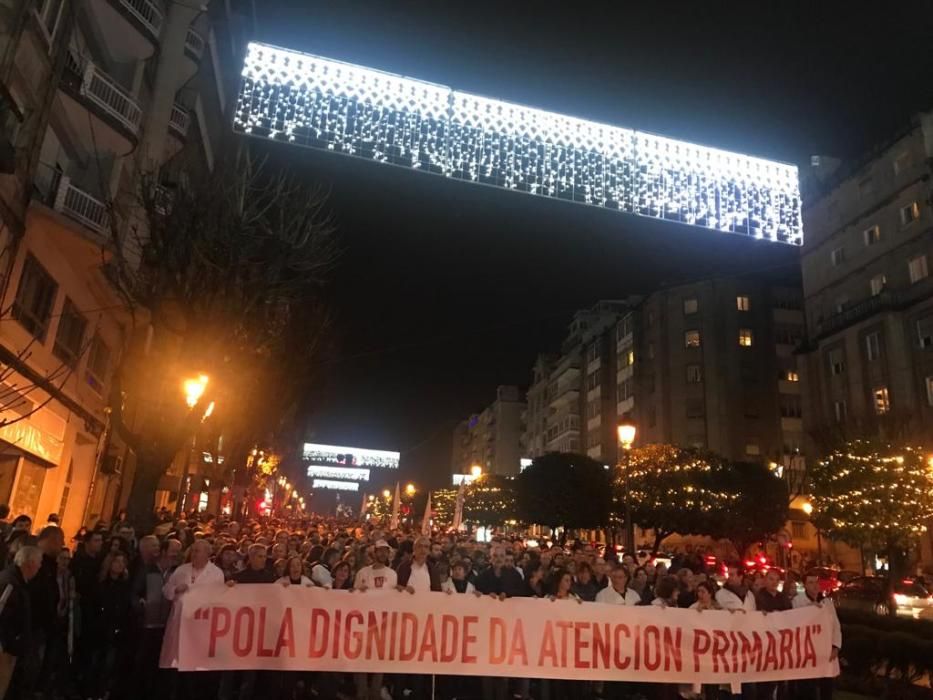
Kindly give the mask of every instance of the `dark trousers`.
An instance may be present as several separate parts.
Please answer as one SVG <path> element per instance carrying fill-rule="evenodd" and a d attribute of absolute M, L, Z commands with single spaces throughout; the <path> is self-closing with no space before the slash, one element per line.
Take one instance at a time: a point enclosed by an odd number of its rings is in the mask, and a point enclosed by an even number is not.
<path fill-rule="evenodd" d="M 165 630 L 160 628 L 144 628 L 140 630 L 139 642 L 135 651 L 135 656 L 133 668 L 134 680 L 133 684 L 140 700 L 164 700 L 168 695 L 168 685 L 167 671 L 159 668 L 159 658 Z"/>
<path fill-rule="evenodd" d="M 794 700 L 832 700 L 834 682 L 834 678 L 820 678 L 818 679 L 811 679 L 792 681 L 790 685 L 790 697 Z"/>

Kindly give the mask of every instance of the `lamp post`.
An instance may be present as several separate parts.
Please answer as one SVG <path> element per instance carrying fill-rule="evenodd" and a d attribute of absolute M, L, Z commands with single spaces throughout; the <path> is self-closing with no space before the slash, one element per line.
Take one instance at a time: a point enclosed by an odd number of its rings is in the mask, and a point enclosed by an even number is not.
<path fill-rule="evenodd" d="M 412 483 L 408 483 L 405 488 L 405 492 L 407 496 L 412 497 L 416 494 L 416 486 Z"/>
<path fill-rule="evenodd" d="M 623 482 L 624 486 L 623 497 L 625 528 L 624 533 L 625 537 L 624 546 L 626 552 L 634 553 L 634 524 L 632 520 L 629 492 L 629 454 L 636 435 L 636 427 L 632 422 L 625 420 L 617 426 L 618 441 L 621 448 L 620 460 L 623 470 Z"/>
<path fill-rule="evenodd" d="M 189 490 L 188 485 L 190 470 L 191 456 L 197 445 L 197 432 L 196 430 L 189 445 L 188 445 L 177 497 L 175 511 L 176 518 L 180 516 L 185 505 Z M 208 376 L 200 373 L 197 377 L 184 380 L 182 387 L 187 407 L 191 410 L 196 405 L 203 395 L 209 380 Z M 202 419 L 208 417 L 213 411 L 215 404 L 211 401 Z"/>

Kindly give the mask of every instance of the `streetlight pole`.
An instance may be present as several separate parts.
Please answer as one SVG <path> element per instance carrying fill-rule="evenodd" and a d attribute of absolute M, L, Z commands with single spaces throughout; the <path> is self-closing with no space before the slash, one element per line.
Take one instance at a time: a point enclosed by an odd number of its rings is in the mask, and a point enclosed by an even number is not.
<path fill-rule="evenodd" d="M 632 516 L 629 489 L 629 483 L 630 451 L 636 435 L 636 426 L 629 421 L 625 421 L 617 427 L 619 444 L 621 448 L 620 461 L 623 471 L 623 497 L 625 528 L 624 548 L 626 552 L 634 554 L 635 545 L 634 526 Z"/>

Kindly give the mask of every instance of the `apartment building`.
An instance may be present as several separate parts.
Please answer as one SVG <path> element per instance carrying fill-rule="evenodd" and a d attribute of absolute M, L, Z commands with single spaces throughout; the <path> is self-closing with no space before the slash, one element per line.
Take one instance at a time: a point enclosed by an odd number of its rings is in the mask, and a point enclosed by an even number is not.
<path fill-rule="evenodd" d="M 803 182 L 806 240 L 801 254 L 807 330 L 805 374 L 807 428 L 812 434 L 826 436 L 852 436 L 884 430 L 890 435 L 929 440 L 933 437 L 933 247 L 933 182 L 930 177 L 933 154 L 933 111 L 916 115 L 905 129 L 855 162 L 847 163 L 815 156 Z"/>
<path fill-rule="evenodd" d="M 481 412 L 458 424 L 454 430 L 451 463 L 452 474 L 470 474 L 472 466 L 480 466 L 484 473 L 511 476 L 520 472 L 520 461 L 523 454 L 522 440 L 526 405 L 519 388 L 515 386 L 499 386 L 497 390 L 495 400 Z"/>
<path fill-rule="evenodd" d="M 134 330 L 130 313 L 110 281 L 116 231 L 123 232 L 124 257 L 137 261 L 145 229 L 132 205 L 142 176 L 170 161 L 211 168 L 236 70 L 237 40 L 229 30 L 241 20 L 242 2 L 184 3 L 155 0 L 38 0 L 3 0 L 0 4 L 2 135 L 0 150 L 0 201 L 3 322 L 0 326 L 0 359 L 4 366 L 0 399 L 0 502 L 9 502 L 14 513 L 30 513 L 40 525 L 50 513 L 58 514 L 67 533 L 85 523 L 112 516 L 126 494 L 127 448 L 110 429 L 108 403 L 112 374 Z M 175 377 L 165 379 L 177 393 Z"/>
<path fill-rule="evenodd" d="M 805 336 L 801 294 L 798 286 L 769 283 L 757 275 L 711 279 L 660 290 L 648 296 L 634 312 L 620 320 L 616 329 L 619 367 L 617 412 L 636 420 L 639 444 L 659 442 L 701 448 L 734 460 L 765 460 L 782 464 L 800 452 L 804 440 L 799 375 L 794 350 Z"/>

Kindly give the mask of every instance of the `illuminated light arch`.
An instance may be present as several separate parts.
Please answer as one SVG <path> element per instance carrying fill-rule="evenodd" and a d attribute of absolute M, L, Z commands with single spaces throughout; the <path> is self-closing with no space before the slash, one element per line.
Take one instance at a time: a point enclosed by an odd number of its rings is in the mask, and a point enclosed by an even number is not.
<path fill-rule="evenodd" d="M 612 209 L 632 214 L 793 245 L 802 245 L 803 240 L 797 167 L 470 94 L 439 85 L 255 42 L 248 46 L 234 120 L 234 130 L 247 134 L 429 172 L 456 179 Z"/>

